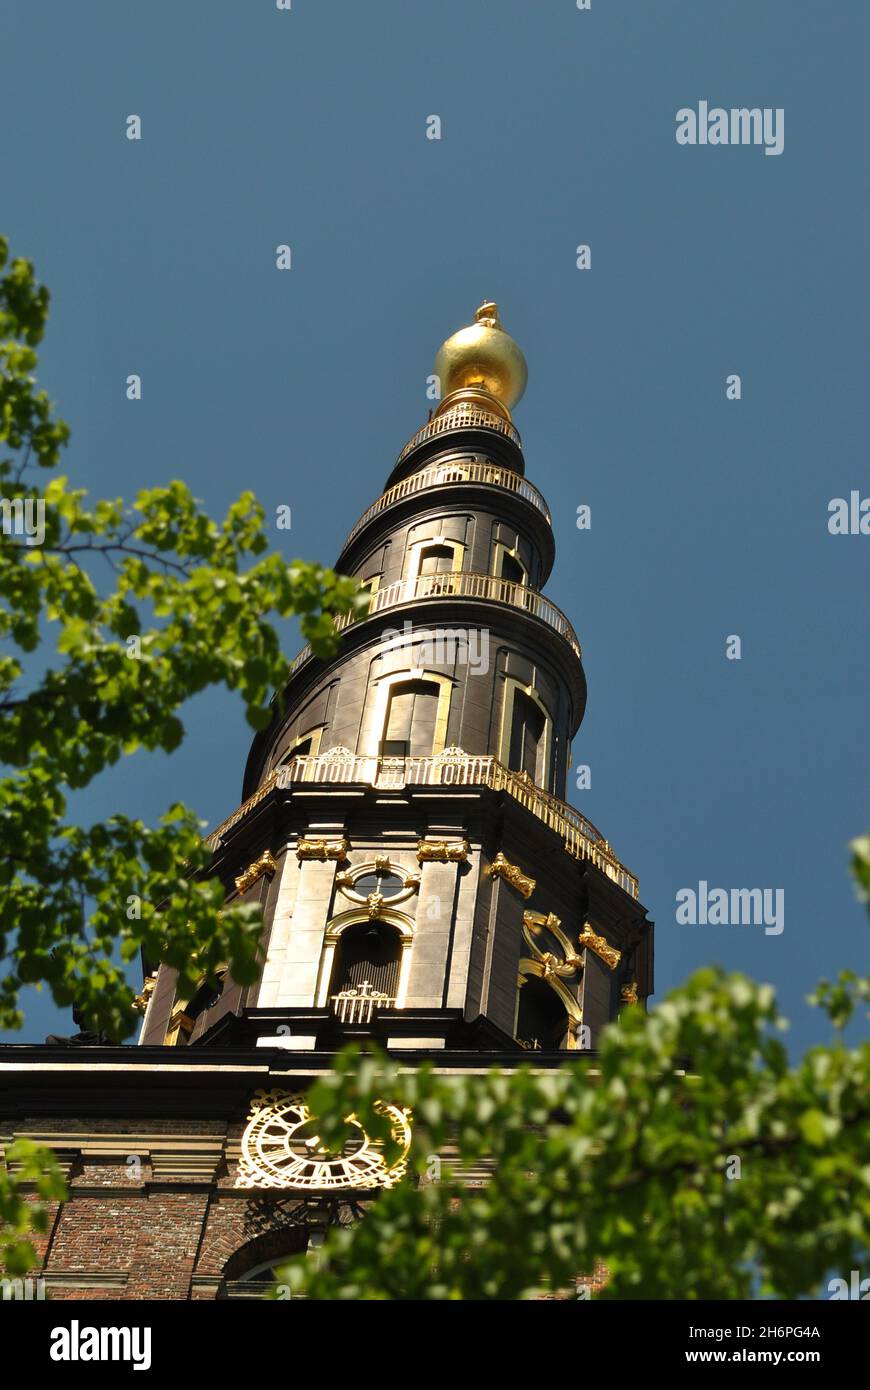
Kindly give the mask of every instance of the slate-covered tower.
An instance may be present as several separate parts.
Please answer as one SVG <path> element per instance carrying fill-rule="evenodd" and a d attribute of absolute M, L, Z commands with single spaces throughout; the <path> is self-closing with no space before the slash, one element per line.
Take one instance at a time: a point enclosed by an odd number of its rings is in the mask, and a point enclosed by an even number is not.
<path fill-rule="evenodd" d="M 371 1033 L 387 1048 L 415 1053 L 551 1051 L 596 1047 L 600 1031 L 624 1004 L 644 1000 L 652 988 L 651 928 L 637 899 L 637 883 L 599 832 L 564 800 L 573 739 L 583 716 L 586 692 L 580 645 L 569 619 L 542 594 L 555 557 L 547 502 L 525 475 L 524 452 L 510 413 L 526 387 L 526 360 L 500 323 L 496 304 L 484 303 L 471 324 L 448 339 L 435 360 L 441 403 L 402 450 L 383 491 L 351 529 L 335 568 L 358 579 L 371 596 L 367 614 L 345 624 L 339 653 L 327 663 L 303 649 L 291 667 L 280 716 L 255 740 L 246 769 L 242 807 L 211 836 L 229 898 L 261 902 L 265 920 L 265 968 L 256 987 L 206 984 L 192 999 L 177 998 L 173 972 L 163 966 L 149 985 L 142 1044 L 273 1048 L 323 1054 L 352 1036 Z"/>
<path fill-rule="evenodd" d="M 555 549 L 546 502 L 529 481 L 511 411 L 526 384 L 523 354 L 500 326 L 495 304 L 486 304 L 438 353 L 441 403 L 402 451 L 381 495 L 355 524 L 336 563 L 370 591 L 368 614 L 344 626 L 339 653 L 327 664 L 302 651 L 289 672 L 281 715 L 254 741 L 240 807 L 210 838 L 228 899 L 258 901 L 264 914 L 264 969 L 257 985 L 241 990 L 226 974 L 179 998 L 172 969 L 148 969 L 140 1002 L 146 1011 L 138 1045 L 108 1046 L 96 1034 L 0 1047 L 0 1159 L 18 1137 L 51 1145 L 68 1175 L 69 1199 L 53 1206 L 39 1249 L 39 1276 L 53 1299 L 242 1299 L 260 1296 L 287 1255 L 316 1249 L 330 1225 L 357 1221 L 380 1186 L 401 1176 L 357 1124 L 339 1153 L 322 1149 L 304 1097 L 346 1041 L 371 1036 L 408 1066 L 428 1057 L 439 1071 L 555 1067 L 594 1056 L 602 1030 L 623 1006 L 642 1004 L 652 987 L 652 927 L 638 901 L 636 881 L 597 830 L 562 799 L 587 692 L 578 640 L 568 619 L 542 595 Z M 412 1119 L 386 1098 L 398 1139 L 406 1152 Z M 485 1161 L 466 1180 L 486 1180 Z"/>

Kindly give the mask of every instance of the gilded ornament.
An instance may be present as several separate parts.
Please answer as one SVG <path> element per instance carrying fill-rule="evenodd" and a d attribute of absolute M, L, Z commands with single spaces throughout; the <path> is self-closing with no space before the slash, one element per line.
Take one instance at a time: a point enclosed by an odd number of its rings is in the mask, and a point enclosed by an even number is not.
<path fill-rule="evenodd" d="M 432 841 L 421 839 L 418 843 L 416 856 L 419 863 L 438 861 L 443 862 L 467 862 L 470 850 L 469 842 L 465 840 L 448 842 L 444 840 Z"/>
<path fill-rule="evenodd" d="M 157 976 L 156 973 L 149 976 L 144 980 L 141 993 L 137 994 L 134 998 L 132 1007 L 136 1011 L 144 1014 L 157 983 Z"/>
<path fill-rule="evenodd" d="M 554 974 L 564 977 L 568 977 L 582 969 L 582 958 L 577 955 L 569 938 L 561 929 L 561 921 L 553 912 L 546 915 L 531 910 L 523 913 L 523 933 L 532 953 L 532 957 L 544 966 L 544 979 Z M 545 932 L 550 934 L 561 948 L 562 952 L 561 958 L 554 953 L 541 951 L 540 941 Z"/>
<path fill-rule="evenodd" d="M 347 1117 L 348 1138 L 337 1153 L 322 1144 L 316 1132 L 316 1123 L 301 1095 L 276 1090 L 258 1092 L 252 1100 L 247 1124 L 241 1142 L 241 1161 L 235 1184 L 237 1188 L 276 1188 L 309 1191 L 348 1191 L 391 1187 L 405 1175 L 411 1135 L 408 1111 L 380 1100 L 375 1108 L 389 1119 L 392 1137 L 399 1147 L 399 1155 L 388 1167 L 379 1144 L 370 1139 L 354 1114 Z"/>
<path fill-rule="evenodd" d="M 323 861 L 334 860 L 340 862 L 346 858 L 349 845 L 344 837 L 336 839 L 318 839 L 300 838 L 297 843 L 296 853 L 300 861 L 307 860 L 316 860 Z"/>
<path fill-rule="evenodd" d="M 492 863 L 486 870 L 487 875 L 491 877 L 501 877 L 521 894 L 527 900 L 535 889 L 536 881 L 522 872 L 519 867 L 507 861 L 503 853 L 499 851 Z"/>
<path fill-rule="evenodd" d="M 621 959 L 621 952 L 610 946 L 605 937 L 596 934 L 586 922 L 579 938 L 579 946 L 590 949 L 612 969 L 616 968 Z"/>
<path fill-rule="evenodd" d="M 370 917 L 381 915 L 380 909 L 385 905 L 392 907 L 408 899 L 418 890 L 420 881 L 419 874 L 406 874 L 386 856 L 380 856 L 372 861 L 367 861 L 337 873 L 335 879 L 336 888 L 348 899 L 355 904 L 368 907 Z M 370 877 L 373 873 L 383 876 L 375 892 L 365 895 L 357 890 L 356 885 L 361 879 Z M 402 884 L 393 891 L 383 892 L 383 888 L 393 889 L 395 879 Z"/>
<path fill-rule="evenodd" d="M 518 345 L 502 328 L 497 305 L 491 301 L 486 301 L 476 310 L 474 323 L 460 329 L 443 343 L 437 354 L 434 369 L 440 381 L 443 407 L 450 404 L 449 398 L 459 391 L 469 398 L 495 398 L 492 404 L 497 407 L 501 405 L 509 421 L 511 408 L 518 403 L 526 387 L 528 374 L 526 360 Z"/>
<path fill-rule="evenodd" d="M 269 850 L 267 850 L 241 874 L 235 878 L 235 887 L 239 893 L 244 893 L 264 874 L 270 876 L 276 872 L 278 867 L 277 863 Z"/>

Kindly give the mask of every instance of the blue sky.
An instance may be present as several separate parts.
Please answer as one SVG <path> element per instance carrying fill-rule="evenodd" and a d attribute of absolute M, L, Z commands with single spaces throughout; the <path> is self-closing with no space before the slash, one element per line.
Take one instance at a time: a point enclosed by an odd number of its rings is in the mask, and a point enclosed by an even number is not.
<path fill-rule="evenodd" d="M 355 519 L 379 493 L 401 446 L 427 415 L 426 380 L 438 344 L 490 296 L 529 359 L 529 388 L 515 415 L 531 477 L 553 510 L 558 560 L 546 592 L 570 616 L 583 645 L 590 703 L 573 754 L 592 769 L 592 789 L 571 794 L 638 875 L 656 933 L 658 997 L 699 965 L 715 960 L 776 984 L 797 1044 L 827 1034 L 802 1000 L 820 975 L 866 964 L 867 920 L 847 877 L 847 842 L 870 824 L 867 769 L 869 537 L 828 534 L 828 501 L 870 488 L 867 460 L 866 59 L 870 13 L 859 0 L 735 0 L 726 7 L 689 0 L 595 0 L 587 13 L 570 0 L 400 0 L 294 0 L 289 12 L 265 0 L 69 4 L 8 0 L 1 13 L 2 230 L 53 291 L 39 374 L 74 431 L 64 469 L 95 495 L 119 495 L 181 476 L 216 514 L 246 486 L 269 508 L 291 505 L 294 530 L 273 537 L 286 552 L 331 563 Z M 237 805 L 250 734 L 233 696 L 215 691 L 186 707 L 187 741 L 172 757 L 140 755 L 91 787 L 78 806 L 89 821 L 120 809 L 153 820 L 179 796 L 213 825 Z M 675 112 L 699 103 L 784 108 L 784 153 L 769 158 L 760 147 L 679 147 Z M 676 925 L 675 894 L 698 885 L 783 888 L 786 929 Z M 38 1000 L 18 1041 L 72 1025 Z M 292 245 L 293 271 L 275 270 L 275 247 Z M 726 401 L 725 377 L 741 374 L 742 400 Z M 124 381 L 142 375 L 143 400 L 127 402 Z M 592 270 L 575 269 L 577 244 L 592 246 Z M 125 139 L 127 115 L 142 117 L 142 141 Z M 742 660 L 725 660 L 727 635 L 742 637 Z M 592 530 L 576 530 L 576 508 L 592 506 Z M 442 140 L 425 139 L 430 114 L 442 118 Z"/>

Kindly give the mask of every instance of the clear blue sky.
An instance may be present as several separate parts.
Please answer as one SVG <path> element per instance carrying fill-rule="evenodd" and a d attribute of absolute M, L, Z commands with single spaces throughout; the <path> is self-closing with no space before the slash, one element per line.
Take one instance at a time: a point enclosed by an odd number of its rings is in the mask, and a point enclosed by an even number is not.
<path fill-rule="evenodd" d="M 572 794 L 640 878 L 642 898 L 656 922 L 658 997 L 695 967 L 714 960 L 775 983 L 799 1043 L 824 1033 L 802 1000 L 820 974 L 866 963 L 867 924 L 847 876 L 847 841 L 870 823 L 867 758 L 869 538 L 827 534 L 828 500 L 870 487 L 867 459 L 867 59 L 870 13 L 864 0 L 731 0 L 598 0 L 584 13 L 570 0 L 298 0 L 284 13 L 270 0 L 153 0 L 145 5 L 7 0 L 0 15 L 3 231 L 53 291 L 39 374 L 74 431 L 65 470 L 99 496 L 183 477 L 216 513 L 244 487 L 293 509 L 293 532 L 274 534 L 287 553 L 332 562 L 348 529 L 379 492 L 401 446 L 426 416 L 425 380 L 438 344 L 490 296 L 529 359 L 530 385 L 516 414 L 530 475 L 552 507 L 558 556 L 548 593 L 571 617 L 583 645 L 590 704 L 573 752 L 592 769 L 592 790 Z M 219 691 L 186 709 L 187 741 L 173 757 L 140 755 L 93 786 L 79 804 L 88 820 L 121 810 L 153 820 L 179 796 L 213 825 L 237 805 L 249 737 L 238 701 Z M 785 152 L 676 145 L 675 111 L 698 103 L 785 108 Z M 784 888 L 785 928 L 677 926 L 674 895 L 702 879 L 714 886 Z M 72 1026 L 40 1000 L 18 1041 Z M 278 243 L 293 246 L 293 271 L 273 268 Z M 742 375 L 743 400 L 725 401 L 727 374 Z M 143 401 L 126 401 L 125 378 L 141 373 Z M 592 271 L 575 269 L 575 246 L 592 245 Z M 592 505 L 592 531 L 575 529 L 578 504 Z M 724 659 L 728 634 L 741 635 L 742 661 Z M 143 118 L 141 143 L 124 138 L 130 113 Z M 424 138 L 429 114 L 443 121 L 441 142 Z"/>

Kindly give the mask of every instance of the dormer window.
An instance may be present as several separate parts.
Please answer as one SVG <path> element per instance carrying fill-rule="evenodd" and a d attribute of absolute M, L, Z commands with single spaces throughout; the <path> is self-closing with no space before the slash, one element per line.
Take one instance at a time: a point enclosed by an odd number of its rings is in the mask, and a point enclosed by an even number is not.
<path fill-rule="evenodd" d="M 382 756 L 408 757 L 413 756 L 428 756 L 433 753 L 441 690 L 438 683 L 423 679 L 410 679 L 393 684 L 390 690 L 381 748 Z"/>
<path fill-rule="evenodd" d="M 495 575 L 511 583 L 526 585 L 528 581 L 528 572 L 520 557 L 518 549 L 512 548 L 501 542 L 496 542 L 494 547 L 493 570 Z"/>

